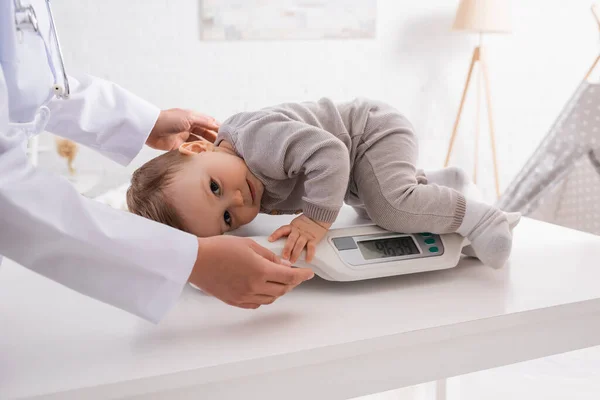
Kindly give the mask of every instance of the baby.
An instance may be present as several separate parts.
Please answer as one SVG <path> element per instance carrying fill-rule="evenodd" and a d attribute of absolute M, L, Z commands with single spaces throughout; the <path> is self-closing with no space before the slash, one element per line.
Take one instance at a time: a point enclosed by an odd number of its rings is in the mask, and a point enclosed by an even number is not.
<path fill-rule="evenodd" d="M 307 262 L 313 258 L 316 244 L 323 238 L 345 202 L 378 225 L 390 231 L 410 233 L 429 232 L 440 234 L 456 232 L 469 239 L 475 256 L 486 264 L 496 268 L 502 267 L 510 255 L 512 235 L 506 214 L 493 206 L 466 197 L 458 190 L 466 184 L 465 174 L 458 168 L 450 168 L 426 173 L 415 168 L 418 153 L 417 140 L 410 122 L 395 109 L 383 103 L 365 99 L 336 104 L 327 98 L 317 102 L 289 103 L 252 112 L 242 112 L 231 117 L 222 124 L 214 144 L 204 140 L 189 142 L 148 162 L 135 172 L 127 196 L 127 203 L 131 212 L 202 237 L 217 235 L 233 230 L 252 221 L 259 212 L 271 214 L 301 214 L 288 225 L 282 226 L 271 235 L 269 241 L 287 237 L 282 256 L 294 263 L 305 249 Z"/>

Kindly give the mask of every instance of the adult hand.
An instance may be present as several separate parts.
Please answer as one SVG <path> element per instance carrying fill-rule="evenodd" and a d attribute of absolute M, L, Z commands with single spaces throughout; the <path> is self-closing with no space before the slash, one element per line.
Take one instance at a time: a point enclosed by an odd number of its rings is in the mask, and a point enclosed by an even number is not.
<path fill-rule="evenodd" d="M 169 109 L 167 110 L 162 110 L 146 142 L 148 146 L 155 149 L 168 151 L 176 149 L 184 142 L 198 139 L 193 134 L 195 134 L 213 143 L 217 136 L 219 125 L 214 118 L 193 111 L 181 109 Z"/>
<path fill-rule="evenodd" d="M 285 294 L 301 283 L 312 278 L 315 274 L 308 268 L 292 268 L 289 262 L 282 261 L 275 254 L 248 238 L 229 236 L 217 236 L 197 239 L 199 246 L 197 260 L 190 277 L 189 281 L 207 293 L 216 297 L 226 303 L 237 307 L 255 309 L 263 305 L 273 303 L 276 299 Z"/>

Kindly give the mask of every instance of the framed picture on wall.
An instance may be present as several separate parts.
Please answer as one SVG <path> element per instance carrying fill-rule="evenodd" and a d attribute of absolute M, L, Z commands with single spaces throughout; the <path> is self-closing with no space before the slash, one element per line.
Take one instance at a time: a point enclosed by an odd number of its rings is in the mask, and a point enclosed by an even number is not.
<path fill-rule="evenodd" d="M 200 0 L 201 36 L 203 40 L 224 40 L 228 41 L 249 40 L 300 40 L 323 39 L 366 39 L 375 37 L 376 27 L 376 0 Z"/>

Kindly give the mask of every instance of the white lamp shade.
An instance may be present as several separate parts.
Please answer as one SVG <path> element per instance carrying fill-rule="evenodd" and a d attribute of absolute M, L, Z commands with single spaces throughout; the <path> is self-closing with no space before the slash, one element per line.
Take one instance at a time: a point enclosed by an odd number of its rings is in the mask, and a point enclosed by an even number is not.
<path fill-rule="evenodd" d="M 461 30 L 485 33 L 509 33 L 512 29 L 511 6 L 511 0 L 461 0 L 457 12 L 452 30 Z"/>

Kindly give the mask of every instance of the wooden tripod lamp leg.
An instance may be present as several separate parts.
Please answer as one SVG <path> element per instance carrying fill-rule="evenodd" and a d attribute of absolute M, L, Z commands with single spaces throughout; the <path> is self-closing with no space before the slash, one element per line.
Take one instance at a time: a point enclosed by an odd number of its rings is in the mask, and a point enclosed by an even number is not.
<path fill-rule="evenodd" d="M 480 124 L 481 94 L 482 78 L 481 68 L 481 64 L 480 62 L 478 71 L 476 73 L 476 92 L 477 96 L 476 111 L 475 141 L 474 150 L 474 160 L 473 179 L 473 183 L 477 184 L 477 179 L 479 156 L 479 146 L 480 130 L 481 122 Z"/>
<path fill-rule="evenodd" d="M 487 66 L 485 62 L 485 58 L 481 58 L 480 64 L 484 79 L 488 113 L 489 128 L 492 151 L 493 164 L 494 168 L 495 184 L 496 194 L 498 198 L 500 197 L 499 178 L 498 170 L 496 149 L 495 138 L 494 126 L 493 121 L 490 88 Z"/>
<path fill-rule="evenodd" d="M 447 155 L 445 160 L 444 167 L 448 166 L 454 143 L 456 138 L 457 130 L 464 105 L 473 70 L 475 63 L 480 59 L 479 47 L 476 47 L 474 51 L 469 69 L 462 96 L 459 108 L 454 125 L 447 152 Z"/>

